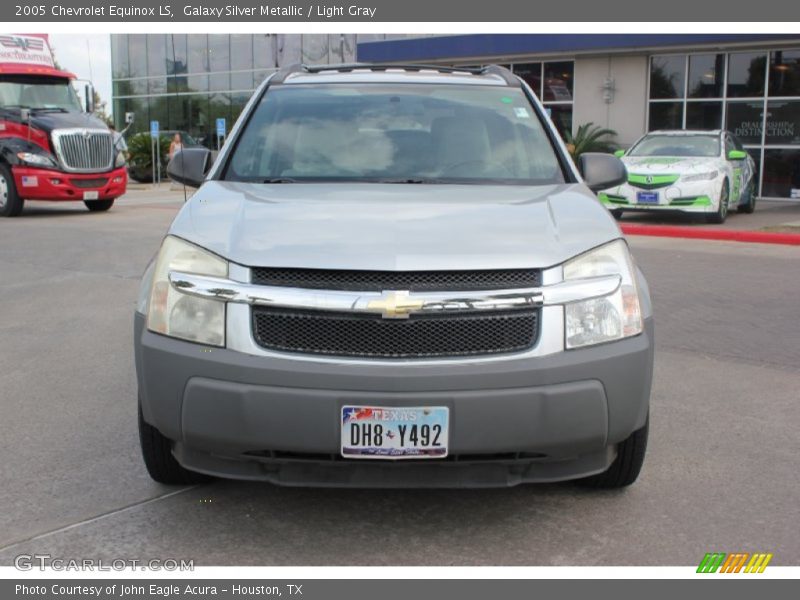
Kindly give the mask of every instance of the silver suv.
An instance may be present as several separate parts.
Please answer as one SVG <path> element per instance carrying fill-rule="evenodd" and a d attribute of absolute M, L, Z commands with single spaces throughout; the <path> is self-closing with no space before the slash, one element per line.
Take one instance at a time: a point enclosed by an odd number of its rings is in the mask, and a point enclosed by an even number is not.
<path fill-rule="evenodd" d="M 208 150 L 187 147 L 168 165 L 171 178 L 200 188 L 178 214 L 143 280 L 135 317 L 135 341 L 141 446 L 148 471 L 160 483 L 179 484 L 217 476 L 294 485 L 388 487 L 482 487 L 574 479 L 599 487 L 622 487 L 635 481 L 645 455 L 653 358 L 653 320 L 647 285 L 613 219 L 592 193 L 626 181 L 624 165 L 612 155 L 583 154 L 576 169 L 543 107 L 523 81 L 498 66 L 472 70 L 414 66 L 345 65 L 317 67 L 297 66 L 274 74 L 255 93 L 213 165 Z"/>

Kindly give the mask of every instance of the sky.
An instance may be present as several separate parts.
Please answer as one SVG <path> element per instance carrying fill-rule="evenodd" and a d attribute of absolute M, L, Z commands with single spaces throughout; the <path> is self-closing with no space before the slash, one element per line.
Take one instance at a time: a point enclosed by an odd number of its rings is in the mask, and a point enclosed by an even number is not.
<path fill-rule="evenodd" d="M 81 79 L 88 79 L 92 81 L 102 100 L 107 102 L 107 112 L 112 115 L 111 97 L 112 93 L 111 76 L 110 34 L 50 34 L 49 39 L 51 47 L 57 60 L 63 69 L 73 72 Z"/>

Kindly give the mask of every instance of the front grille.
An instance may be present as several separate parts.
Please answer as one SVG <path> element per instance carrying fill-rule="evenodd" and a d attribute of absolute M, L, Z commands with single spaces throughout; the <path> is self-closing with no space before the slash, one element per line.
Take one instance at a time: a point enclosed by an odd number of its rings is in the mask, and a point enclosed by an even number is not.
<path fill-rule="evenodd" d="M 91 179 L 71 179 L 71 183 L 76 187 L 81 188 L 98 188 L 102 187 L 107 184 L 108 178 L 93 178 Z"/>
<path fill-rule="evenodd" d="M 536 269 L 473 270 L 463 271 L 382 271 L 275 268 L 256 267 L 252 269 L 251 279 L 254 284 L 313 289 L 364 291 L 402 290 L 415 291 L 432 291 L 500 289 L 527 288 L 539 286 L 541 282 L 541 271 Z"/>
<path fill-rule="evenodd" d="M 521 351 L 532 347 L 537 339 L 539 327 L 539 310 L 496 312 L 485 314 L 419 315 L 404 319 L 384 319 L 379 316 L 288 310 L 256 307 L 252 309 L 253 331 L 256 342 L 262 347 L 273 350 L 298 353 L 377 358 L 414 358 L 483 355 Z"/>
<path fill-rule="evenodd" d="M 56 154 L 64 169 L 70 172 L 90 172 L 111 170 L 113 158 L 113 144 L 110 132 L 100 129 L 65 129 L 53 131 L 53 140 Z"/>

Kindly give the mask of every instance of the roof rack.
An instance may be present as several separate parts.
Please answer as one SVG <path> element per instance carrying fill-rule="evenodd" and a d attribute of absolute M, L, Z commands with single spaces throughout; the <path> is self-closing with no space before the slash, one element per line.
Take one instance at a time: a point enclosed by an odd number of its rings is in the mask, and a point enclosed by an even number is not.
<path fill-rule="evenodd" d="M 521 87 L 521 81 L 507 69 L 498 65 L 489 65 L 481 68 L 463 67 L 453 67 L 437 65 L 413 64 L 369 63 L 360 63 L 313 65 L 297 64 L 291 65 L 280 70 L 271 79 L 271 83 L 283 83 L 289 75 L 297 73 L 318 73 L 327 71 L 350 72 L 357 70 L 386 71 L 393 69 L 408 71 L 433 71 L 441 73 L 469 73 L 473 75 L 499 75 L 508 86 Z"/>

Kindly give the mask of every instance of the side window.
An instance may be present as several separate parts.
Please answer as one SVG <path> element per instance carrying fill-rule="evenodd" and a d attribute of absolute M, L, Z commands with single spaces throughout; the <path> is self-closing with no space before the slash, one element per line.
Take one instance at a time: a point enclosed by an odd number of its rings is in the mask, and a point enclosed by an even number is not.
<path fill-rule="evenodd" d="M 725 156 L 727 159 L 727 157 L 731 151 L 735 149 L 735 146 L 731 138 L 731 136 L 726 134 L 724 137 Z"/>

